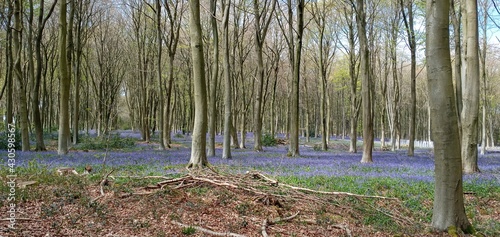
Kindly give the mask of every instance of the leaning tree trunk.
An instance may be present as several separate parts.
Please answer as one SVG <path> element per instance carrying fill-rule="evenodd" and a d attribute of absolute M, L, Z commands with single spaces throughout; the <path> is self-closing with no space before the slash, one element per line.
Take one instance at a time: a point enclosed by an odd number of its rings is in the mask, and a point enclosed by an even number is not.
<path fill-rule="evenodd" d="M 206 101 L 207 97 L 205 79 L 205 67 L 203 51 L 202 35 L 200 19 L 200 5 L 199 0 L 192 0 L 190 3 L 190 23 L 189 25 L 191 41 L 191 53 L 193 69 L 193 77 L 195 104 L 195 110 L 194 127 L 192 137 L 191 157 L 187 167 L 190 168 L 202 168 L 208 165 L 206 150 L 207 117 L 207 103 Z"/>
<path fill-rule="evenodd" d="M 434 142 L 435 166 L 435 189 L 433 209 L 432 226 L 441 231 L 446 231 L 450 226 L 454 226 L 465 231 L 470 229 L 470 224 L 465 213 L 464 205 L 462 181 L 462 170 L 458 122 L 457 122 L 455 98 L 453 94 L 452 70 L 450 57 L 449 36 L 449 1 L 427 1 L 426 43 L 427 73 L 432 123 L 432 135 Z"/>
<path fill-rule="evenodd" d="M 465 173 L 472 173 L 479 172 L 478 163 L 478 151 L 479 107 L 479 88 L 480 84 L 479 73 L 479 55 L 478 32 L 477 9 L 477 0 L 466 0 L 466 27 L 465 36 L 467 43 L 467 49 L 466 56 L 467 66 L 463 97 L 462 124 L 462 157 L 463 169 Z"/>

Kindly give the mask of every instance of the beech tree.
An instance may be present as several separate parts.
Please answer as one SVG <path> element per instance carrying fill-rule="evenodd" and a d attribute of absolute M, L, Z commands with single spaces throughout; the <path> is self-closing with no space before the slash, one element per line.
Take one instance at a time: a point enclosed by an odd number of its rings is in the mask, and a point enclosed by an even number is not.
<path fill-rule="evenodd" d="M 372 81 L 370 73 L 370 65 L 369 58 L 370 60 L 366 28 L 366 14 L 364 6 L 364 0 L 356 0 L 356 18 L 358 33 L 360 52 L 360 69 L 362 84 L 362 94 L 363 128 L 363 153 L 361 162 L 363 163 L 372 162 L 372 156 L 374 136 L 373 129 L 372 103 L 371 88 Z"/>
<path fill-rule="evenodd" d="M 478 27 L 477 0 L 465 0 L 465 8 L 466 14 L 464 19 L 466 24 L 465 29 L 466 51 L 465 58 L 467 65 L 463 94 L 463 108 L 461 112 L 462 140 L 462 150 L 463 168 L 465 173 L 470 173 L 479 172 L 477 161 L 478 159 L 479 110 L 479 89 L 480 85 L 479 62 L 479 44 Z"/>
<path fill-rule="evenodd" d="M 191 43 L 192 74 L 194 87 L 195 110 L 194 127 L 192 138 L 191 156 L 187 168 L 202 168 L 208 164 L 206 152 L 207 115 L 207 103 L 206 101 L 207 97 L 205 79 L 205 69 L 202 33 L 200 19 L 200 5 L 199 0 L 192 0 L 190 3 L 190 15 L 189 28 Z"/>
<path fill-rule="evenodd" d="M 232 84 L 230 66 L 230 56 L 229 33 L 229 29 L 228 25 L 229 21 L 229 11 L 231 4 L 231 0 L 226 0 L 228 1 L 223 1 L 224 15 L 222 23 L 223 23 L 223 41 L 224 53 L 223 57 L 224 71 L 224 78 L 225 86 L 224 101 L 225 105 L 224 112 L 225 113 L 224 120 L 224 131 L 223 152 L 222 157 L 227 159 L 231 158 L 231 144 L 230 142 L 232 126 Z"/>
<path fill-rule="evenodd" d="M 262 145 L 261 141 L 262 133 L 262 112 L 264 92 L 264 81 L 265 71 L 263 57 L 263 48 L 266 36 L 268 32 L 269 26 L 273 16 L 277 0 L 268 1 L 264 1 L 264 5 L 261 9 L 261 3 L 257 0 L 253 0 L 253 11 L 255 19 L 254 20 L 255 35 L 254 37 L 257 60 L 257 90 L 255 94 L 254 107 L 254 151 L 262 151 Z"/>
<path fill-rule="evenodd" d="M 413 5 L 414 4 L 413 0 L 405 1 L 406 0 L 401 0 L 401 4 L 403 19 L 407 33 L 408 41 L 408 45 L 410 49 L 411 59 L 411 66 L 410 79 L 411 83 L 410 88 L 411 97 L 410 108 L 409 134 L 408 156 L 413 156 L 415 147 L 414 143 L 415 139 L 416 125 L 416 66 L 416 41 L 414 28 Z M 407 11 L 404 9 L 407 8 Z"/>
<path fill-rule="evenodd" d="M 14 27 L 12 35 L 13 39 L 13 46 L 12 48 L 14 57 L 13 58 L 13 73 L 16 79 L 18 88 L 18 100 L 19 98 L 18 106 L 20 121 L 20 125 L 22 145 L 22 151 L 26 151 L 30 150 L 29 135 L 28 113 L 27 104 L 27 97 L 26 95 L 27 91 L 26 86 L 27 84 L 24 80 L 23 73 L 21 65 L 22 55 L 22 34 L 23 30 L 22 15 L 22 0 L 15 0 L 14 3 Z"/>
<path fill-rule="evenodd" d="M 432 226 L 441 231 L 445 231 L 451 226 L 467 231 L 471 226 L 465 214 L 462 181 L 462 164 L 460 150 L 459 130 L 458 126 L 455 99 L 453 95 L 452 69 L 451 65 L 449 39 L 449 17 L 450 1 L 427 1 L 426 6 L 426 46 L 427 74 L 431 112 L 432 124 L 432 134 L 434 141 L 435 171 L 435 187 L 432 222 Z"/>
<path fill-rule="evenodd" d="M 290 141 L 289 154 L 292 156 L 300 156 L 299 149 L 299 98 L 300 76 L 300 72 L 302 49 L 302 40 L 304 28 L 304 0 L 297 0 L 296 15 L 297 13 L 297 25 L 295 30 L 296 32 L 295 49 L 293 65 L 292 88 L 291 96 L 290 123 Z M 322 134 L 322 136 L 327 136 L 327 134 Z"/>
<path fill-rule="evenodd" d="M 58 147 L 58 154 L 64 154 L 68 153 L 68 143 L 70 134 L 69 117 L 69 109 L 70 75 L 68 58 L 67 51 L 67 37 L 68 33 L 67 26 L 68 28 L 67 17 L 67 1 L 60 1 L 60 14 L 59 18 L 60 24 L 59 54 L 59 58 L 60 88 L 60 101 L 59 124 Z"/>

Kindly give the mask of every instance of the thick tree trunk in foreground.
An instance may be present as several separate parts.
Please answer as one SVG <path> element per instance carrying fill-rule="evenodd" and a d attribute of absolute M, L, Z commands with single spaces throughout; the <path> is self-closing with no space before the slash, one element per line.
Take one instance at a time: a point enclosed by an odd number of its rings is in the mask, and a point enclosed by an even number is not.
<path fill-rule="evenodd" d="M 458 126 L 455 99 L 453 92 L 452 72 L 450 56 L 449 37 L 449 1 L 427 1 L 426 43 L 427 71 L 429 93 L 432 123 L 432 134 L 434 142 L 435 166 L 435 191 L 432 224 L 433 227 L 441 231 L 445 231 L 451 226 L 464 230 L 468 230 L 471 226 L 467 219 L 464 208 L 464 203 L 462 181 L 462 166 L 460 152 L 459 130 Z"/>
<path fill-rule="evenodd" d="M 207 117 L 207 103 L 206 101 L 207 97 L 205 79 L 205 67 L 203 51 L 202 34 L 200 20 L 200 5 L 199 0 L 192 0 L 190 3 L 190 25 L 189 23 L 191 42 L 191 53 L 193 69 L 193 77 L 195 104 L 195 110 L 194 127 L 192 137 L 192 147 L 190 160 L 187 167 L 190 168 L 202 168 L 208 165 L 206 150 Z"/>
<path fill-rule="evenodd" d="M 466 0 L 466 27 L 465 36 L 467 44 L 467 50 L 466 55 L 467 67 L 463 95 L 463 109 L 461 113 L 462 131 L 462 162 L 464 173 L 472 173 L 479 172 L 477 161 L 478 157 L 479 104 L 479 88 L 480 84 L 479 73 L 479 52 L 478 31 L 477 8 L 477 0 Z"/>

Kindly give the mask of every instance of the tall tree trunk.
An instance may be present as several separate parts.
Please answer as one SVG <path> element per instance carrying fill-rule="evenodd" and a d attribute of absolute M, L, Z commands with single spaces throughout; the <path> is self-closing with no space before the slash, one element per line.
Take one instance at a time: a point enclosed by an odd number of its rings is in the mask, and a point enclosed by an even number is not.
<path fill-rule="evenodd" d="M 300 71 L 301 59 L 302 43 L 302 39 L 304 28 L 304 0 L 297 0 L 297 17 L 296 40 L 293 70 L 292 88 L 291 97 L 290 122 L 290 143 L 289 152 L 291 156 L 300 156 L 299 147 L 299 98 L 300 93 L 299 89 L 300 83 Z M 323 138 L 326 134 L 322 134 Z"/>
<path fill-rule="evenodd" d="M 41 47 L 42 35 L 45 22 L 43 17 L 44 13 L 44 1 L 42 0 L 40 3 L 37 33 L 35 37 L 35 51 L 36 67 L 36 71 L 33 80 L 34 80 L 33 87 L 32 104 L 33 116 L 32 120 L 35 128 L 36 138 L 36 151 L 42 151 L 46 150 L 43 138 L 43 126 L 40 113 L 40 91 L 40 85 L 42 74 L 42 64 Z M 55 2 L 52 7 L 47 17 L 51 15 L 53 8 L 54 10 Z M 30 11 L 33 11 L 33 5 L 31 0 L 30 3 Z"/>
<path fill-rule="evenodd" d="M 68 142 L 70 133 L 69 118 L 69 106 L 70 78 L 69 65 L 67 54 L 67 35 L 68 35 L 66 15 L 67 13 L 67 5 L 66 1 L 60 1 L 60 19 L 59 50 L 59 59 L 60 89 L 60 99 L 59 124 L 58 147 L 58 154 L 62 155 L 68 153 Z"/>
<path fill-rule="evenodd" d="M 156 10 L 156 30 L 157 36 L 156 34 L 157 46 L 157 76 L 159 97 L 158 100 L 159 106 L 158 116 L 159 150 L 165 150 L 164 132 L 165 128 L 165 120 L 168 120 L 168 117 L 165 118 L 165 112 L 164 114 L 165 106 L 164 93 L 163 88 L 164 88 L 163 84 L 162 75 L 162 46 L 163 42 L 162 38 L 161 21 L 161 10 L 162 12 L 160 0 L 155 0 Z"/>
<path fill-rule="evenodd" d="M 14 3 L 14 27 L 12 37 L 13 35 L 13 49 L 14 59 L 13 63 L 14 69 L 14 75 L 18 84 L 18 90 L 19 102 L 18 106 L 20 119 L 20 125 L 22 145 L 22 151 L 30 151 L 29 136 L 28 111 L 27 108 L 26 83 L 23 80 L 23 74 L 21 66 L 22 46 L 22 5 L 21 0 L 15 0 Z"/>
<path fill-rule="evenodd" d="M 261 12 L 258 0 L 253 0 L 253 9 L 255 17 L 254 21 L 255 29 L 255 47 L 257 58 L 257 91 L 254 103 L 254 122 L 253 120 L 254 128 L 254 151 L 262 151 L 262 112 L 264 92 L 264 79 L 265 71 L 263 57 L 263 49 L 265 38 L 267 34 L 270 22 L 274 15 L 273 15 L 277 0 L 272 0 L 272 4 L 271 8 L 268 13 L 264 12 Z"/>
<path fill-rule="evenodd" d="M 450 0 L 451 6 L 451 17 L 454 33 L 455 58 L 454 71 L 455 79 L 454 79 L 456 103 L 457 103 L 457 115 L 459 128 L 461 128 L 461 121 L 462 101 L 462 56 L 461 31 L 462 5 L 461 0 Z M 455 6 L 455 2 L 457 2 L 459 6 Z M 459 134 L 461 138 L 461 130 L 459 130 Z"/>
<path fill-rule="evenodd" d="M 487 136 L 487 111 L 488 104 L 487 97 L 487 93 L 486 68 L 486 61 L 487 49 L 488 45 L 487 45 L 488 15 L 487 13 L 489 9 L 489 1 L 484 1 L 482 6 L 483 10 L 483 16 L 482 35 L 483 33 L 482 42 L 481 58 L 480 64 L 481 70 L 481 78 L 483 82 L 482 105 L 482 124 L 481 122 L 482 130 L 482 134 L 481 155 L 484 155 L 486 151 L 488 137 Z"/>
<path fill-rule="evenodd" d="M 187 167 L 190 168 L 202 168 L 208 165 L 206 150 L 207 117 L 207 103 L 206 101 L 207 97 L 205 79 L 205 67 L 203 51 L 203 43 L 200 19 L 200 4 L 199 0 L 192 0 L 190 3 L 190 22 L 189 26 L 190 30 L 191 46 L 191 53 L 193 69 L 193 78 L 195 102 L 195 109 L 194 128 L 192 136 L 192 144 L 190 160 Z"/>
<path fill-rule="evenodd" d="M 215 156 L 215 142 L 216 126 L 217 116 L 216 103 L 217 89 L 219 73 L 219 40 L 217 23 L 216 14 L 216 8 L 217 0 L 210 0 L 210 10 L 212 15 L 211 17 L 212 37 L 213 59 L 212 66 L 210 90 L 209 103 L 209 125 L 208 123 L 209 136 L 207 152 L 207 156 L 211 157 Z"/>
<path fill-rule="evenodd" d="M 14 67 L 12 47 L 13 42 L 12 28 L 7 26 L 6 33 L 6 48 L 5 52 L 6 58 L 6 72 L 5 76 L 6 84 L 6 123 L 7 123 L 5 128 L 7 128 L 9 124 L 13 124 L 13 75 Z M 13 9 L 12 2 L 8 0 L 8 6 L 6 24 L 10 26 L 12 21 Z"/>
<path fill-rule="evenodd" d="M 463 168 L 465 173 L 472 173 L 479 172 L 478 164 L 477 163 L 478 155 L 479 103 L 479 88 L 480 84 L 479 71 L 479 46 L 478 37 L 477 0 L 466 0 L 466 27 L 465 36 L 467 43 L 466 62 L 467 60 L 467 74 L 464 86 L 465 90 L 463 95 L 462 126 L 462 152 Z"/>
<path fill-rule="evenodd" d="M 360 70 L 362 81 L 362 93 L 363 115 L 363 153 L 361 162 L 364 163 L 372 162 L 372 156 L 374 136 L 373 131 L 372 105 L 371 98 L 371 76 L 369 72 L 370 68 L 369 56 L 369 52 L 366 33 L 366 24 L 364 4 L 364 0 L 357 0 L 356 9 L 357 13 L 356 16 L 360 49 Z"/>
<path fill-rule="evenodd" d="M 454 226 L 465 231 L 470 229 L 470 224 L 465 213 L 462 180 L 462 169 L 457 117 L 456 106 L 453 94 L 452 69 L 451 65 L 449 41 L 449 1 L 427 1 L 426 38 L 426 43 L 427 73 L 432 122 L 432 134 L 434 141 L 435 167 L 435 189 L 433 209 L 432 226 L 441 231 L 446 231 L 450 226 Z"/>
<path fill-rule="evenodd" d="M 224 56 L 223 60 L 224 66 L 224 76 L 225 88 L 224 101 L 225 107 L 224 128 L 223 152 L 222 157 L 224 159 L 231 159 L 231 140 L 232 118 L 232 84 L 230 68 L 230 64 L 229 35 L 228 20 L 229 22 L 229 11 L 231 3 L 231 0 L 227 0 L 227 2 L 223 1 L 224 12 L 223 25 L 223 38 Z"/>
<path fill-rule="evenodd" d="M 409 133 L 409 139 L 408 156 L 414 156 L 414 142 L 415 138 L 416 126 L 416 42 L 414 30 L 413 5 L 413 0 L 408 1 L 407 5 L 408 11 L 408 19 L 404 9 L 404 0 L 401 0 L 401 4 L 403 16 L 404 23 L 405 23 L 411 55 L 411 71 L 410 76 L 411 84 L 410 88 L 411 94 L 410 110 Z"/>

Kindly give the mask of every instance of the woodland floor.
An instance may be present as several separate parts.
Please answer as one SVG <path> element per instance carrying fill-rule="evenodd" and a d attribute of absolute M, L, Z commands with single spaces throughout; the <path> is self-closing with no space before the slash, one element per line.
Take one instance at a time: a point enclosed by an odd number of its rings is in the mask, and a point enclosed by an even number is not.
<path fill-rule="evenodd" d="M 1 217 L 0 236 L 138 236 L 308 236 L 449 236 L 449 234 L 433 232 L 429 225 L 429 213 L 422 214 L 409 204 L 411 198 L 405 199 L 392 194 L 394 187 L 377 187 L 373 194 L 357 194 L 328 190 L 316 191 L 314 184 L 301 188 L 301 178 L 290 185 L 258 170 L 238 173 L 227 172 L 224 166 L 217 166 L 203 171 L 189 172 L 180 168 L 173 174 L 155 176 L 151 175 L 126 176 L 117 169 L 109 167 L 87 175 L 57 174 L 57 168 L 38 167 L 29 163 L 19 174 L 17 191 L 16 229 L 7 229 L 9 203 L 6 198 L 7 187 L 1 186 Z M 466 194 L 467 214 L 478 230 L 475 236 L 500 236 L 500 188 L 494 186 L 481 186 Z M 432 199 L 423 198 L 418 205 L 424 212 L 432 210 Z M 37 181 L 22 188 L 22 181 Z M 348 156 L 346 151 L 338 150 L 336 154 Z M 8 181 L 2 171 L 3 186 Z M 189 149 L 181 144 L 179 150 Z"/>

